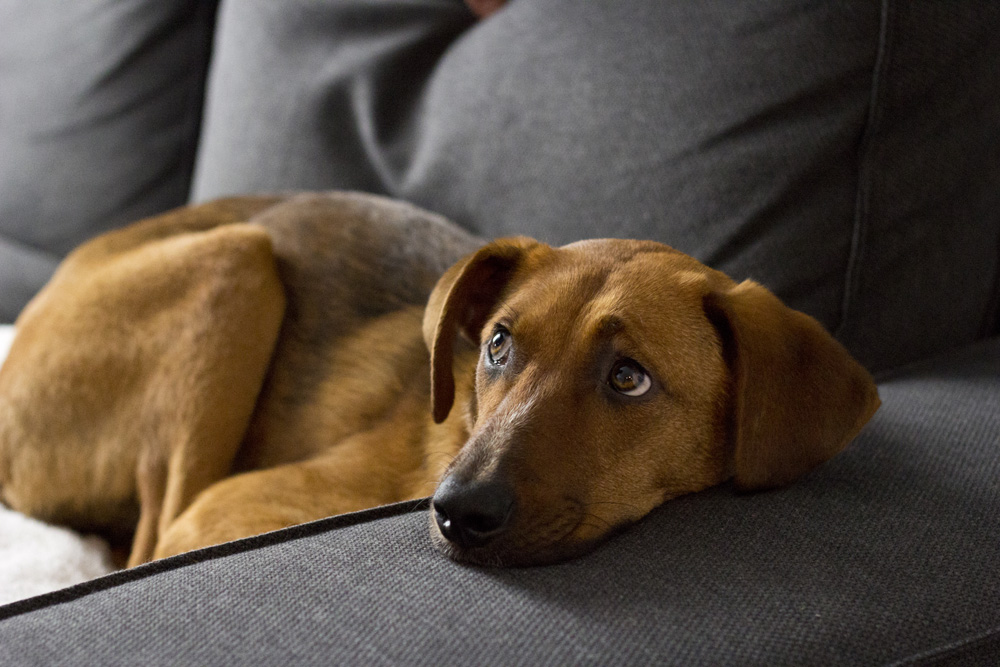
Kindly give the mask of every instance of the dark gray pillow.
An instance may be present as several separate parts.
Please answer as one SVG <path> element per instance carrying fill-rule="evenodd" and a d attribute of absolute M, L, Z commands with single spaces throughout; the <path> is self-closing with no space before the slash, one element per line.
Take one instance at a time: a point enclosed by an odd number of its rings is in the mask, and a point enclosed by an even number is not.
<path fill-rule="evenodd" d="M 599 235 L 661 239 L 739 278 L 757 278 L 794 306 L 815 315 L 873 369 L 885 368 L 982 337 L 996 329 L 1000 217 L 1000 5 L 973 0 L 936 2 L 768 0 L 764 2 L 619 0 L 515 0 L 488 20 L 477 24 L 460 0 L 328 2 L 248 0 L 221 6 L 193 198 L 282 189 L 362 189 L 410 199 L 488 236 L 528 233 L 556 243 Z M 202 3 L 94 3 L 90 0 L 57 10 L 8 0 L 0 6 L 0 45 L 3 100 L 38 99 L 12 106 L 0 129 L 0 191 L 0 260 L 0 299 L 7 319 L 61 254 L 87 236 L 184 200 L 211 18 Z"/>
<path fill-rule="evenodd" d="M 216 3 L 199 0 L 76 0 L 56 3 L 0 0 L 0 322 L 11 322 L 25 302 L 46 280 L 60 258 L 73 247 L 95 234 L 186 202 L 200 123 L 201 105 Z"/>
<path fill-rule="evenodd" d="M 196 199 L 275 188 L 359 188 L 411 199 L 488 236 L 525 233 L 559 243 L 596 235 L 660 239 L 738 277 L 756 278 L 836 332 L 863 361 L 877 370 L 979 338 L 993 326 L 1000 228 L 1000 4 L 961 0 L 946 3 L 851 0 L 827 3 L 793 0 L 740 3 L 725 1 L 515 0 L 487 21 L 474 25 L 459 1 L 330 3 L 252 1 L 223 5 L 204 138 L 194 189 Z"/>

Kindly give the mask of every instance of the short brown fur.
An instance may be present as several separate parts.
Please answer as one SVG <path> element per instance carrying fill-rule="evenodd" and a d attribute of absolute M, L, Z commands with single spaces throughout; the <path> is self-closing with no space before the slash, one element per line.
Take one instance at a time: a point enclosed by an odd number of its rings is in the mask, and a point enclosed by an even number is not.
<path fill-rule="evenodd" d="M 234 199 L 182 209 L 97 238 L 74 252 L 17 321 L 17 337 L 0 375 L 0 498 L 13 508 L 45 519 L 131 539 L 130 565 L 339 513 L 432 494 L 443 477 L 472 481 L 503 476 L 517 499 L 509 527 L 487 545 L 450 542 L 432 519 L 434 542 L 454 559 L 502 565 L 550 562 L 576 555 L 669 498 L 731 480 L 744 489 L 785 485 L 843 449 L 880 405 L 872 378 L 813 319 L 789 309 L 758 284 L 738 283 L 665 245 L 602 239 L 556 249 L 523 237 L 484 245 L 441 219 L 404 204 L 359 194 L 333 193 Z M 644 396 L 625 397 L 608 384 L 609 369 L 622 358 L 637 360 L 653 380 Z M 491 366 L 485 350 L 498 326 L 511 334 L 510 363 Z"/>

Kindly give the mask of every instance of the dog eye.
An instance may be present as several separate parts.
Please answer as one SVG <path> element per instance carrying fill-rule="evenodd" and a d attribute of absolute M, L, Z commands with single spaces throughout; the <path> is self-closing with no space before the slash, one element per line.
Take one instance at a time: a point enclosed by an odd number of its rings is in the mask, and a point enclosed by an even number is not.
<path fill-rule="evenodd" d="M 498 366 L 502 366 L 507 363 L 512 345 L 512 337 L 509 331 L 502 327 L 498 327 L 489 342 L 487 348 L 487 356 L 491 364 Z"/>
<path fill-rule="evenodd" d="M 645 394 L 652 386 L 651 378 L 642 366 L 633 360 L 629 359 L 622 359 L 614 365 L 609 376 L 609 382 L 616 391 L 627 396 L 637 397 Z"/>

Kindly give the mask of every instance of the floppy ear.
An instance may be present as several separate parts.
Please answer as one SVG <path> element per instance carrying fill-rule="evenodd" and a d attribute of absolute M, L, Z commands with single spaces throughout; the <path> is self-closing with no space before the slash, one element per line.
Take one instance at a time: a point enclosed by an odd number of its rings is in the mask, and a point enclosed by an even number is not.
<path fill-rule="evenodd" d="M 760 489 L 786 484 L 842 450 L 857 435 L 881 404 L 871 375 L 814 319 L 788 307 L 766 289 L 750 280 L 731 288 L 710 293 L 706 298 L 706 310 L 723 338 L 728 363 L 731 370 L 732 468 L 735 485 L 744 489 Z"/>
<path fill-rule="evenodd" d="M 487 318 L 495 307 L 503 290 L 528 249 L 540 245 L 537 241 L 523 237 L 496 240 L 460 261 L 445 272 L 432 291 L 423 319 L 423 334 L 431 359 L 431 383 L 432 411 L 435 422 L 440 423 L 447 417 L 454 401 L 455 385 L 452 370 L 452 361 L 456 336 L 461 333 L 468 339 L 478 344 L 478 335 Z"/>

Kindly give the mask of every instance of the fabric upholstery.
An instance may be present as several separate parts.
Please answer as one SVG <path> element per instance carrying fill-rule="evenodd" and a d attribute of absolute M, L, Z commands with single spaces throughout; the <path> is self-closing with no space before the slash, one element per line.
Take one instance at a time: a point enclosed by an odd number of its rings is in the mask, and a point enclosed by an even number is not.
<path fill-rule="evenodd" d="M 864 434 L 849 449 L 796 485 L 773 492 L 740 495 L 725 487 L 671 501 L 588 556 L 551 567 L 497 570 L 460 566 L 432 551 L 427 534 L 427 515 L 402 505 L 334 518 L 172 559 L 0 609 L 0 664 L 625 664 L 726 665 L 993 664 L 1000 653 L 1000 519 L 999 385 L 1000 339 L 895 374 L 880 384 L 884 405 Z"/>
<path fill-rule="evenodd" d="M 1000 77 L 991 75 L 1000 69 L 1000 4 L 956 4 L 925 2 L 887 2 L 879 58 L 874 74 L 872 99 L 860 153 L 855 236 L 838 336 L 869 365 L 882 368 L 939 351 L 996 331 L 1000 281 Z"/>
<path fill-rule="evenodd" d="M 487 236 L 525 233 L 560 243 L 593 236 L 655 237 L 739 278 L 754 278 L 835 330 L 864 363 L 879 370 L 975 340 L 988 332 L 994 316 L 1000 225 L 1000 60 L 1000 4 L 855 0 L 833 3 L 782 0 L 748 3 L 694 0 L 680 2 L 596 0 L 583 7 L 572 0 L 517 0 L 482 24 L 473 24 L 459 1 L 249 1 L 222 6 L 194 198 L 288 187 L 365 189 L 413 200 Z"/>
<path fill-rule="evenodd" d="M 44 284 L 60 259 L 72 248 L 97 233 L 186 203 L 201 120 L 201 106 L 216 3 L 200 0 L 76 0 L 66 3 L 0 1 L 0 322 L 11 322 L 27 300 Z"/>
<path fill-rule="evenodd" d="M 594 0 L 583 6 L 569 0 L 517 0 L 479 24 L 460 0 L 249 0 L 221 4 L 203 126 L 199 125 L 212 3 L 82 0 L 69 11 L 7 0 L 0 8 L 0 80 L 4 90 L 0 160 L 0 297 L 9 320 L 61 255 L 88 235 L 182 202 L 189 193 L 198 200 L 236 193 L 289 189 L 361 189 L 410 199 L 487 236 L 528 233 L 556 243 L 600 235 L 661 239 L 739 278 L 754 277 L 796 307 L 815 315 L 873 369 L 884 369 L 981 338 L 997 328 L 1000 223 L 1000 5 L 972 0 L 950 2 L 770 0 L 752 3 Z M 195 141 L 200 147 L 193 184 L 189 180 Z"/>

